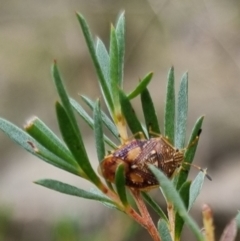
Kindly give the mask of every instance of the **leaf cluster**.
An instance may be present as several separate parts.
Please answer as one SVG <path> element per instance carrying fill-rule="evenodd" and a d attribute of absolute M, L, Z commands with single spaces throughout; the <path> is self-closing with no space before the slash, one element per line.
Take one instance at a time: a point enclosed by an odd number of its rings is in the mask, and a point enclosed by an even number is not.
<path fill-rule="evenodd" d="M 35 183 L 59 192 L 79 197 L 98 201 L 109 207 L 124 212 L 147 229 L 153 240 L 172 241 L 179 240 L 185 223 L 193 233 L 198 241 L 214 241 L 212 218 L 208 207 L 203 210 L 204 226 L 206 230 L 205 235 L 191 217 L 189 212 L 201 190 L 204 181 L 205 171 L 200 172 L 193 181 L 188 181 L 188 174 L 191 165 L 183 165 L 186 163 L 192 164 L 198 143 L 191 145 L 198 136 L 201 129 L 204 117 L 202 116 L 196 121 L 187 144 L 185 143 L 188 108 L 188 73 L 184 74 L 180 82 L 179 92 L 175 93 L 174 67 L 170 69 L 167 80 L 167 90 L 165 102 L 164 124 L 162 129 L 160 128 L 153 101 L 147 87 L 152 79 L 153 73 L 149 73 L 141 79 L 135 89 L 127 93 L 123 89 L 125 42 L 125 17 L 123 12 L 119 17 L 115 27 L 111 25 L 110 38 L 110 45 L 108 50 L 99 38 L 94 41 L 89 28 L 82 14 L 77 15 L 90 55 L 97 73 L 98 81 L 108 113 L 103 112 L 99 100 L 94 101 L 83 95 L 81 99 L 92 112 L 91 117 L 82 105 L 70 97 L 65 88 L 56 61 L 52 67 L 52 75 L 60 99 L 55 105 L 59 128 L 62 136 L 62 140 L 48 128 L 44 122 L 36 117 L 29 120 L 23 130 L 4 119 L 0 118 L 0 129 L 4 132 L 14 141 L 26 150 L 48 163 L 87 180 L 96 187 L 88 191 L 56 180 L 49 179 L 39 180 Z M 124 166 L 120 164 L 117 169 L 114 184 L 100 178 L 92 166 L 88 156 L 80 129 L 77 122 L 75 114 L 79 115 L 89 126 L 94 131 L 96 151 L 99 162 L 103 160 L 106 154 L 106 148 L 114 149 L 118 148 L 119 143 L 123 143 L 129 138 L 128 128 L 133 135 L 140 132 L 147 138 L 151 138 L 151 132 L 163 135 L 178 149 L 184 150 L 184 162 L 172 180 L 168 179 L 162 171 L 153 166 L 148 166 L 160 183 L 160 188 L 167 205 L 167 215 L 154 199 L 146 192 L 135 190 L 127 189 L 125 185 Z M 131 99 L 140 97 L 145 124 L 141 123 L 131 104 Z M 154 210 L 159 217 L 157 228 L 154 224 L 146 207 L 146 203 Z M 233 228 L 240 225 L 240 217 L 238 213 L 235 223 L 230 225 L 227 232 L 233 233 Z M 129 194 L 134 198 L 137 209 L 129 200 Z M 104 134 L 103 127 L 107 128 L 111 136 Z"/>

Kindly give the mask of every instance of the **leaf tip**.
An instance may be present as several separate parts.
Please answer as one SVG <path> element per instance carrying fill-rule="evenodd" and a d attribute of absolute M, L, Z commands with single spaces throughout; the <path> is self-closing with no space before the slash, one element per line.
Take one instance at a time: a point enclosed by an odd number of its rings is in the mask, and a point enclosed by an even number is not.
<path fill-rule="evenodd" d="M 33 116 L 29 118 L 26 122 L 23 127 L 26 131 L 27 130 L 32 127 L 33 123 L 38 119 L 36 116 Z"/>

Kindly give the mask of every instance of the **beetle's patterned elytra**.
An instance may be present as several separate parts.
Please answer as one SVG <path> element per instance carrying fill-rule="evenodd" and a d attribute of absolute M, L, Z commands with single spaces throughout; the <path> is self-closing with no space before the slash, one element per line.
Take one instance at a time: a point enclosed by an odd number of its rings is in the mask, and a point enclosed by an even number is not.
<path fill-rule="evenodd" d="M 186 149 L 195 144 L 199 136 L 186 148 L 180 150 L 176 148 L 170 143 L 166 137 L 159 135 L 158 137 L 147 139 L 135 139 L 128 141 L 119 147 L 114 151 L 110 154 L 106 156 L 102 162 L 101 162 L 99 170 L 103 177 L 110 182 L 114 182 L 115 178 L 115 173 L 119 164 L 124 163 L 125 173 L 126 186 L 137 189 L 142 190 L 148 190 L 159 186 L 159 184 L 155 177 L 148 168 L 148 164 L 151 164 L 162 170 L 170 179 L 176 170 L 182 163 L 184 159 L 184 153 Z"/>

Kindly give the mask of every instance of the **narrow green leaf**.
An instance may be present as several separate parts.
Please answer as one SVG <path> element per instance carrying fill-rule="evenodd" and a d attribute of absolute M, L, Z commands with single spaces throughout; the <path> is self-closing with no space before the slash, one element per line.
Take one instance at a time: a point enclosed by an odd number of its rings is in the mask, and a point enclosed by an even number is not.
<path fill-rule="evenodd" d="M 130 93 L 128 95 L 128 99 L 130 100 L 136 97 L 144 91 L 142 90 L 145 90 L 150 82 L 152 78 L 153 74 L 151 71 L 150 73 L 149 73 L 141 80 L 140 81 L 136 88 Z"/>
<path fill-rule="evenodd" d="M 125 172 L 124 168 L 125 168 L 124 164 L 120 164 L 117 169 L 115 179 L 115 183 L 118 195 L 120 199 L 124 206 L 128 206 L 128 202 L 126 193 L 125 180 Z"/>
<path fill-rule="evenodd" d="M 76 166 L 73 166 L 55 155 L 49 151 L 41 145 L 34 139 L 28 134 L 21 129 L 10 122 L 4 119 L 0 118 L 0 129 L 11 139 L 23 148 L 32 154 L 36 156 L 46 162 L 57 167 L 74 174 L 79 176 L 83 176 L 83 174 L 80 168 L 76 168 Z"/>
<path fill-rule="evenodd" d="M 104 140 L 102 126 L 102 122 L 100 108 L 100 103 L 98 99 L 97 101 L 93 112 L 94 120 L 94 127 L 95 141 L 97 153 L 98 159 L 100 163 L 104 158 L 105 154 L 105 152 Z"/>
<path fill-rule="evenodd" d="M 38 157 L 48 163 L 59 168 L 71 173 L 82 177 L 88 179 L 87 177 L 81 168 L 81 167 L 74 165 L 71 164 L 60 158 L 51 152 L 44 148 L 38 148 L 36 144 L 35 146 L 36 143 L 29 142 L 29 143 L 35 152 Z"/>
<path fill-rule="evenodd" d="M 118 59 L 119 68 L 118 66 L 119 72 L 119 81 L 118 85 L 121 89 L 122 87 L 123 80 L 124 74 L 124 63 L 125 45 L 125 14 L 126 13 L 122 12 L 118 19 L 116 26 L 116 33 L 118 48 Z"/>
<path fill-rule="evenodd" d="M 146 127 L 148 129 L 148 133 L 149 131 L 151 132 L 160 134 L 161 133 L 160 130 L 156 113 L 153 102 L 149 92 L 148 89 L 145 89 L 141 94 L 141 102 L 144 115 Z M 151 136 L 151 133 L 149 133 L 149 136 Z"/>
<path fill-rule="evenodd" d="M 113 26 L 111 26 L 110 48 L 110 54 L 109 52 L 110 58 L 110 94 L 111 92 L 114 107 L 114 111 L 115 113 L 119 113 L 120 112 L 119 93 L 119 64 L 117 39 L 115 30 Z"/>
<path fill-rule="evenodd" d="M 73 107 L 77 112 L 90 127 L 92 129 L 93 129 L 94 123 L 93 119 L 91 118 L 78 102 L 77 103 L 74 99 L 70 99 L 71 104 Z M 112 142 L 108 137 L 104 135 L 104 140 L 110 147 L 115 148 L 118 146 Z"/>
<path fill-rule="evenodd" d="M 204 117 L 205 116 L 201 116 L 196 122 L 193 128 L 192 133 L 189 140 L 188 145 L 186 148 L 186 150 L 184 156 L 184 162 L 191 163 L 192 163 L 194 158 L 198 142 L 194 143 L 193 143 L 196 139 L 197 135 L 198 136 L 201 129 Z M 178 190 L 181 186 L 187 179 L 190 167 L 188 166 L 190 165 L 184 165 L 183 163 L 184 168 L 181 169 L 178 176 L 177 188 Z"/>
<path fill-rule="evenodd" d="M 115 209 L 119 211 L 122 211 L 123 213 L 123 209 L 121 205 L 120 207 L 116 202 L 115 204 L 107 202 L 102 202 L 103 205 L 111 209 Z M 103 195 L 105 196 L 99 189 L 91 188 L 90 188 L 89 192 L 94 193 L 92 194 Z"/>
<path fill-rule="evenodd" d="M 55 154 L 57 156 L 77 167 L 78 165 L 74 158 L 70 152 L 67 148 L 62 142 L 38 117 L 35 117 L 28 121 L 28 122 L 26 126 L 24 127 L 27 133 L 28 133 L 39 143 L 51 152 Z"/>
<path fill-rule="evenodd" d="M 84 109 L 78 102 L 71 98 L 70 101 L 70 102 L 73 107 L 82 118 L 89 126 L 92 130 L 93 129 L 94 121 L 88 114 Z"/>
<path fill-rule="evenodd" d="M 164 134 L 169 140 L 173 145 L 174 143 L 175 124 L 175 83 L 174 72 L 174 68 L 172 67 L 169 72 L 168 77 L 167 87 L 166 102 L 165 106 L 164 123 Z"/>
<path fill-rule="evenodd" d="M 185 143 L 186 129 L 187 120 L 188 108 L 188 73 L 184 74 L 181 80 L 178 95 L 178 100 L 176 122 L 175 144 L 176 147 L 180 149 L 184 148 Z"/>
<path fill-rule="evenodd" d="M 87 199 L 94 200 L 111 204 L 115 205 L 114 201 L 113 201 L 103 194 L 91 192 L 92 191 L 86 191 L 82 189 L 80 189 L 74 186 L 55 180 L 51 179 L 44 179 L 40 180 L 34 182 L 37 184 L 53 190 L 69 195 L 70 195 Z"/>
<path fill-rule="evenodd" d="M 131 104 L 129 100 L 123 91 L 120 90 L 120 101 L 123 114 L 132 133 L 133 134 L 135 134 L 141 132 L 144 134 L 144 132 L 140 122 L 139 121 Z"/>
<path fill-rule="evenodd" d="M 115 137 L 116 137 L 118 141 L 119 139 L 119 134 L 115 125 L 109 117 L 102 111 L 101 112 L 102 116 L 102 120 L 104 124 L 108 129 L 114 136 Z M 94 107 L 94 102 L 87 97 L 82 95 L 81 96 L 81 97 L 84 101 L 90 108 L 92 111 Z"/>
<path fill-rule="evenodd" d="M 167 222 L 165 221 L 167 220 L 160 219 L 158 222 L 158 230 L 160 237 L 162 241 L 172 241 L 172 240 L 168 226 Z"/>
<path fill-rule="evenodd" d="M 79 148 L 77 152 L 76 148 L 71 149 L 70 148 L 69 143 L 65 143 L 67 144 L 69 149 L 72 153 L 75 158 L 77 162 L 84 172 L 88 169 L 90 177 L 89 175 L 89 178 L 93 178 L 92 182 L 97 181 L 97 180 L 96 176 L 89 162 L 85 147 L 82 138 L 81 133 L 78 127 L 78 126 L 67 92 L 63 84 L 63 82 L 57 67 L 56 61 L 52 67 L 52 73 L 55 84 L 60 98 L 62 103 L 62 107 L 60 104 L 58 105 L 59 109 L 64 109 L 60 112 L 63 114 L 63 122 L 61 126 L 61 133 L 63 134 L 67 128 L 71 129 L 72 133 L 75 138 L 76 139 L 69 142 L 75 144 L 75 140 Z M 75 156 L 80 150 L 81 152 L 81 158 L 79 158 Z M 75 149 L 76 153 L 72 152 Z M 86 170 L 84 170 L 85 168 L 86 166 Z M 65 126 L 63 125 L 68 124 Z M 87 173 L 84 174 L 88 175 Z"/>
<path fill-rule="evenodd" d="M 184 220 L 189 227 L 195 235 L 198 241 L 203 241 L 204 239 L 203 235 L 200 230 L 200 229 L 195 222 L 188 214 L 184 204 L 179 194 L 173 185 L 173 183 L 158 169 L 155 166 L 149 165 L 149 168 L 153 173 L 156 177 L 159 183 L 161 183 L 161 187 L 163 191 L 165 196 L 169 202 L 173 204 L 175 209 Z"/>
<path fill-rule="evenodd" d="M 97 38 L 96 47 L 96 54 L 98 61 L 99 64 L 105 80 L 108 86 L 108 90 L 110 87 L 110 60 L 109 55 L 105 47 L 105 46 L 101 40 L 102 39 Z"/>
<path fill-rule="evenodd" d="M 52 74 L 55 85 L 63 106 L 73 127 L 75 131 L 76 135 L 78 135 L 79 141 L 80 141 L 82 146 L 83 146 L 83 144 L 79 128 L 71 106 L 67 91 L 66 90 L 63 84 L 63 82 L 58 69 L 56 62 L 55 61 L 52 67 Z M 85 151 L 84 152 L 85 154 Z"/>
<path fill-rule="evenodd" d="M 142 195 L 144 199 L 152 208 L 159 216 L 159 217 L 163 219 L 167 222 L 168 222 L 168 218 L 167 217 L 159 205 L 145 192 L 141 192 Z"/>
<path fill-rule="evenodd" d="M 62 133 L 63 138 L 69 149 L 84 172 L 93 183 L 97 186 L 101 185 L 101 182 L 99 178 L 93 169 L 89 161 L 88 157 L 85 153 L 85 149 L 81 142 L 80 141 L 78 135 L 77 135 L 73 126 L 65 110 L 61 105 L 61 104 L 57 102 L 56 105 L 56 109 L 58 121 L 61 133 Z"/>
<path fill-rule="evenodd" d="M 205 176 L 205 173 L 201 172 L 199 172 L 197 176 L 193 181 L 190 187 L 189 203 L 188 208 L 188 212 L 191 209 L 196 199 L 200 193 L 200 191 L 201 191 Z"/>
<path fill-rule="evenodd" d="M 180 195 L 184 204 L 186 210 L 189 204 L 189 192 L 191 184 L 191 182 L 190 181 L 186 181 L 182 186 L 179 192 Z M 181 233 L 183 228 L 184 222 L 183 218 L 177 213 L 176 212 L 175 223 L 175 234 L 176 240 L 180 240 Z"/>
<path fill-rule="evenodd" d="M 104 75 L 101 69 L 95 50 L 94 42 L 91 35 L 89 28 L 89 27 L 86 22 L 86 21 L 82 15 L 77 13 L 77 17 L 79 22 L 81 26 L 82 31 L 90 53 L 94 66 L 96 70 L 101 88 L 104 99 L 106 104 L 108 108 L 110 113 L 113 114 L 114 108 L 113 103 L 110 92 L 108 86 L 107 81 L 104 77 Z"/>

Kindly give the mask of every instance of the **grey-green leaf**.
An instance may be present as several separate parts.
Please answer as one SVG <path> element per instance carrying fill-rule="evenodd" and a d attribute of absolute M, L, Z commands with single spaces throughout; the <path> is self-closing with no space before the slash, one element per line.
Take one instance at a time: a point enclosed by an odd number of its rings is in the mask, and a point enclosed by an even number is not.
<path fill-rule="evenodd" d="M 175 124 L 175 83 L 174 72 L 174 68 L 172 67 L 169 72 L 168 77 L 167 88 L 166 101 L 165 105 L 164 124 L 164 135 L 168 137 L 169 141 L 173 144 L 174 144 Z"/>
<path fill-rule="evenodd" d="M 105 46 L 101 40 L 102 39 L 97 38 L 96 49 L 96 54 L 98 61 L 99 64 L 102 72 L 104 76 L 104 78 L 108 86 L 108 88 L 110 88 L 109 83 L 110 85 L 110 60 L 109 55 L 105 47 Z"/>
<path fill-rule="evenodd" d="M 119 68 L 118 66 L 119 72 L 119 80 L 118 85 L 121 89 L 122 87 L 123 80 L 124 74 L 124 63 L 125 45 L 125 14 L 126 13 L 122 12 L 118 19 L 116 26 L 116 33 L 118 48 L 118 59 Z"/>
<path fill-rule="evenodd" d="M 111 26 L 110 48 L 110 54 L 109 52 L 110 58 L 110 90 L 113 102 L 114 108 L 114 112 L 118 112 L 120 110 L 119 95 L 119 65 L 118 50 L 118 46 L 116 34 L 115 30 L 113 26 Z"/>
<path fill-rule="evenodd" d="M 109 117 L 102 111 L 101 110 L 102 116 L 102 120 L 104 124 L 108 129 L 114 136 L 115 137 L 119 140 L 119 134 L 115 125 Z M 92 111 L 94 107 L 94 102 L 87 97 L 82 95 L 81 96 L 82 98 L 85 103 L 89 106 Z"/>
<path fill-rule="evenodd" d="M 172 240 L 168 226 L 168 225 L 166 221 L 167 220 L 161 219 L 158 222 L 158 231 L 162 241 L 172 241 Z"/>
<path fill-rule="evenodd" d="M 192 207 L 196 199 L 200 193 L 200 191 L 201 191 L 205 176 L 205 173 L 201 172 L 199 172 L 197 176 L 192 183 L 190 187 L 189 200 L 188 210 L 190 210 Z"/>
<path fill-rule="evenodd" d="M 79 22 L 81 26 L 82 31 L 86 41 L 89 51 L 90 54 L 96 70 L 101 88 L 103 96 L 105 100 L 105 102 L 108 107 L 110 113 L 113 114 L 114 107 L 110 92 L 108 87 L 107 80 L 105 79 L 95 51 L 97 51 L 95 49 L 94 42 L 91 35 L 89 27 L 86 22 L 86 21 L 82 15 L 77 13 L 77 17 Z"/>
<path fill-rule="evenodd" d="M 198 227 L 196 223 L 189 215 L 181 198 L 179 194 L 175 188 L 172 182 L 158 169 L 154 166 L 150 165 L 149 168 L 153 173 L 156 177 L 159 183 L 161 183 L 161 187 L 163 191 L 166 198 L 167 198 L 168 202 L 172 203 L 175 209 L 183 219 L 195 235 L 198 241 L 203 241 L 204 239 L 199 227 Z"/>
<path fill-rule="evenodd" d="M 240 211 L 238 211 L 238 213 L 235 218 L 237 223 L 238 228 L 240 229 Z"/>
<path fill-rule="evenodd" d="M 105 154 L 104 137 L 102 127 L 102 122 L 100 108 L 100 103 L 98 99 L 97 101 L 93 112 L 94 118 L 94 126 L 95 142 L 97 153 L 98 159 L 100 163 L 104 158 Z"/>
<path fill-rule="evenodd" d="M 192 182 L 188 181 L 184 183 L 179 191 L 179 193 L 186 208 L 187 209 L 189 202 L 189 192 L 191 183 Z M 176 240 L 180 240 L 181 234 L 183 228 L 184 222 L 183 218 L 180 216 L 178 212 L 177 211 L 175 218 L 175 234 Z"/>
<path fill-rule="evenodd" d="M 35 118 L 30 119 L 25 127 L 26 132 L 30 134 L 35 140 L 51 152 L 55 154 L 57 156 L 77 167 L 77 163 L 74 158 L 70 152 L 60 139 L 46 126 L 46 124 L 37 117 L 33 117 Z"/>
<path fill-rule="evenodd" d="M 49 151 L 41 145 L 34 139 L 28 134 L 18 127 L 10 122 L 4 119 L 0 118 L 0 129 L 15 142 L 21 146 L 23 148 L 32 154 L 38 157 L 44 161 L 50 164 L 69 172 L 74 174 L 82 176 L 83 173 L 82 173 L 80 169 L 65 161 L 55 155 Z"/>
<path fill-rule="evenodd" d="M 152 78 L 153 74 L 151 71 L 150 73 L 149 73 L 141 80 L 140 81 L 136 87 L 132 92 L 128 94 L 128 99 L 130 100 L 136 97 L 140 94 L 142 93 L 142 91 L 146 89 Z"/>
<path fill-rule="evenodd" d="M 51 179 L 44 179 L 40 180 L 34 182 L 37 184 L 53 190 L 69 195 L 75 196 L 87 199 L 94 200 L 111 204 L 115 204 L 114 201 L 113 201 L 103 194 L 91 192 L 92 191 L 86 191 L 82 189 L 80 189 L 74 186 L 55 180 Z"/>
<path fill-rule="evenodd" d="M 93 119 L 90 117 L 80 104 L 73 99 L 70 99 L 71 104 L 73 107 L 77 112 L 90 127 L 92 129 L 93 129 L 94 123 Z M 107 144 L 113 148 L 114 148 L 118 147 L 105 135 L 104 136 L 104 140 Z M 93 107 L 94 109 L 94 106 Z"/>
<path fill-rule="evenodd" d="M 187 121 L 188 107 L 188 73 L 184 74 L 181 80 L 178 95 L 177 112 L 176 119 L 176 123 L 175 142 L 175 146 L 180 149 L 182 149 L 183 148 L 185 144 L 186 128 Z"/>

